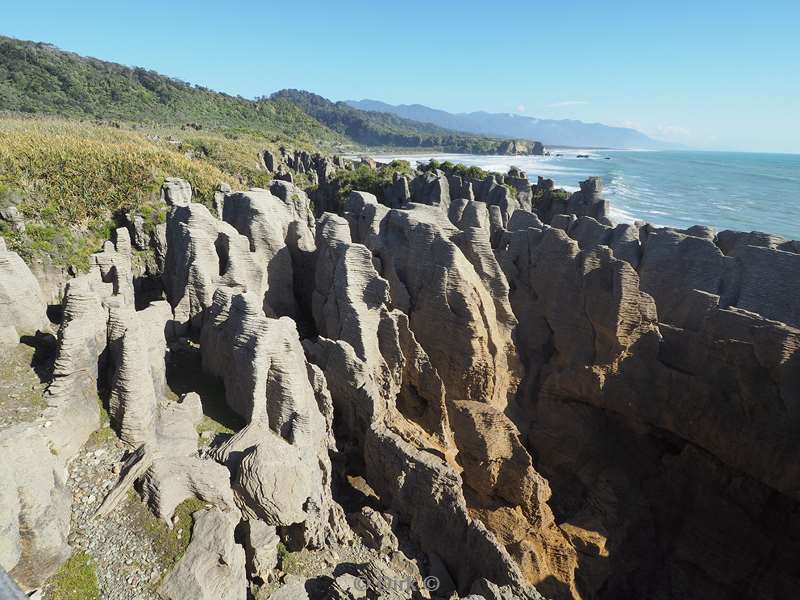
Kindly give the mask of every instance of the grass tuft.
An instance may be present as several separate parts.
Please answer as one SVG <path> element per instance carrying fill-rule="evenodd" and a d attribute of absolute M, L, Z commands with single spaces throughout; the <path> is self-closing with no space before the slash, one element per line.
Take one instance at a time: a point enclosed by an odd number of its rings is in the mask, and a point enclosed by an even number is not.
<path fill-rule="evenodd" d="M 101 600 L 100 591 L 94 562 L 91 556 L 84 552 L 76 552 L 68 561 L 64 563 L 56 574 L 50 579 L 47 596 L 48 600 Z"/>
<path fill-rule="evenodd" d="M 90 255 L 99 250 L 120 222 L 123 212 L 142 214 L 147 232 L 165 221 L 166 208 L 159 200 L 160 186 L 168 175 L 184 178 L 192 185 L 195 200 L 212 207 L 215 188 L 222 182 L 239 189 L 253 186 L 268 187 L 271 175 L 259 167 L 258 152 L 275 144 L 259 132 L 215 130 L 189 132 L 170 126 L 96 123 L 49 117 L 30 118 L 3 116 L 0 122 L 0 207 L 13 204 L 21 211 L 26 223 L 25 231 L 16 231 L 5 223 L 0 223 L 0 232 L 10 248 L 27 259 L 46 258 L 60 266 L 74 265 L 78 270 L 87 270 Z"/>
<path fill-rule="evenodd" d="M 152 514 L 145 505 L 132 491 L 127 502 L 126 509 L 131 518 L 132 528 L 149 539 L 155 552 L 159 558 L 165 574 L 169 573 L 184 554 L 190 542 L 193 522 L 192 513 L 205 508 L 206 504 L 202 501 L 194 497 L 186 500 L 177 507 L 175 513 L 177 519 L 171 530 L 166 523 Z M 159 582 L 155 582 L 154 587 L 158 586 Z"/>

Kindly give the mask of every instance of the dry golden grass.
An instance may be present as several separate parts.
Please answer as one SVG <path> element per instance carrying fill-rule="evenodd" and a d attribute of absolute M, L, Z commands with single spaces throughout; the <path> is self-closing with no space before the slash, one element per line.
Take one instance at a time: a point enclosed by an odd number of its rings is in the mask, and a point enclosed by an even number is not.
<path fill-rule="evenodd" d="M 46 255 L 58 263 L 85 267 L 89 255 L 98 248 L 114 226 L 114 217 L 130 210 L 152 214 L 160 186 L 166 176 L 182 177 L 191 183 L 198 201 L 210 203 L 216 186 L 223 182 L 235 187 L 269 184 L 269 175 L 258 167 L 258 151 L 276 144 L 258 133 L 230 131 L 201 131 L 131 125 L 99 124 L 55 118 L 25 118 L 12 116 L 0 118 L 0 204 L 16 203 L 27 221 L 26 233 L 13 232 L 7 225 L 0 229 L 10 246 L 25 256 Z"/>

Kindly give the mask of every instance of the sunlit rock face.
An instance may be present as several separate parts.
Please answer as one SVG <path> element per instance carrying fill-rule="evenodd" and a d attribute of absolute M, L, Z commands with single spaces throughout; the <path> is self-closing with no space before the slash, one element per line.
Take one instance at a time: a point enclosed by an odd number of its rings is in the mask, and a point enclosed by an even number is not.
<path fill-rule="evenodd" d="M 46 410 L 37 421 L 4 429 L 0 445 L 12 460 L 0 462 L 0 564 L 28 589 L 36 588 L 69 556 L 70 500 L 64 480 L 68 462 L 99 423 L 98 390 L 127 458 L 95 518 L 103 518 L 134 490 L 156 517 L 171 525 L 182 502 L 200 499 L 188 550 L 158 585 L 161 596 L 245 599 L 259 584 L 276 581 L 279 555 L 295 551 L 335 553 L 361 539 L 370 559 L 326 575 L 330 594 L 346 598 L 357 574 L 387 594 L 386 579 L 437 574 L 450 596 L 512 599 L 791 597 L 800 584 L 795 557 L 800 547 L 800 412 L 800 312 L 797 244 L 771 235 L 610 223 L 600 181 L 589 179 L 575 195 L 555 194 L 550 181 L 531 185 L 519 169 L 478 179 L 445 170 L 394 176 L 379 196 L 357 190 L 313 210 L 309 196 L 289 180 L 301 173 L 331 190 L 328 175 L 348 162 L 284 150 L 259 154 L 263 167 L 277 176 L 268 189 L 217 192 L 215 213 L 193 200 L 188 182 L 169 178 L 161 192 L 169 211 L 160 244 L 164 299 L 145 302 L 134 286 L 130 237 L 126 229 L 90 259 L 91 272 L 68 282 Z M 43 294 L 24 263 L 0 244 L 2 340 L 49 331 Z M 209 415 L 208 399 L 195 392 L 172 394 L 167 374 L 178 351 L 192 351 L 198 360 L 189 378 L 209 377 L 221 389 L 219 410 L 229 411 L 231 427 L 204 448 L 197 428 Z M 307 586 L 292 579 L 276 592 L 288 598 L 307 593 Z"/>

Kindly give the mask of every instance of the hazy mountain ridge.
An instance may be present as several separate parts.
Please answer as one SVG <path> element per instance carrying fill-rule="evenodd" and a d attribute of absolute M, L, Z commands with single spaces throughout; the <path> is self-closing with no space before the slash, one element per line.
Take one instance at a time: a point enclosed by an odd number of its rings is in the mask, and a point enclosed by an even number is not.
<path fill-rule="evenodd" d="M 297 90 L 285 90 L 255 100 L 229 95 L 163 75 L 151 70 L 109 62 L 65 51 L 51 45 L 0 36 L 0 110 L 22 113 L 84 119 L 121 121 L 247 132 L 279 138 L 304 139 L 316 144 L 334 144 L 433 149 L 454 152 L 493 154 L 511 152 L 506 137 L 454 131 L 381 112 L 368 112 L 353 108 L 342 102 L 335 103 L 313 93 Z"/>
<path fill-rule="evenodd" d="M 499 154 L 514 153 L 509 147 L 508 136 L 469 132 L 425 121 L 411 119 L 390 112 L 353 107 L 345 102 L 333 102 L 319 95 L 301 90 L 287 89 L 276 92 L 269 97 L 269 101 L 282 101 L 294 104 L 307 114 L 332 130 L 358 143 L 370 146 L 390 146 L 416 148 L 440 148 L 453 152 L 484 154 Z"/>
<path fill-rule="evenodd" d="M 577 120 L 568 120 L 540 119 L 523 115 L 479 111 L 468 113 L 452 113 L 418 104 L 402 105 L 393 105 L 375 100 L 364 99 L 359 101 L 350 100 L 346 101 L 349 106 L 357 109 L 390 113 L 409 119 L 461 131 L 484 135 L 507 136 L 538 140 L 547 145 L 607 147 L 616 148 L 666 149 L 675 145 L 653 139 L 635 129 L 609 126 L 599 123 L 588 123 Z"/>

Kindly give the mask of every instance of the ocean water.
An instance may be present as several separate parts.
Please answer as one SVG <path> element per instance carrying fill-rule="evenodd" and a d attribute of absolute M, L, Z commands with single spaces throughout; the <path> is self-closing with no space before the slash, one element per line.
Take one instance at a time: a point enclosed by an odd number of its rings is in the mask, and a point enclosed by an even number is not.
<path fill-rule="evenodd" d="M 506 172 L 512 164 L 525 170 L 534 184 L 538 176 L 554 179 L 555 185 L 573 191 L 577 189 L 579 182 L 590 176 L 600 176 L 604 184 L 604 195 L 612 204 L 612 219 L 618 222 L 646 221 L 657 225 L 683 228 L 697 224 L 712 226 L 719 230 L 763 231 L 782 235 L 789 239 L 800 239 L 800 155 L 686 151 L 553 150 L 549 157 L 521 156 L 517 157 L 446 154 L 375 156 L 376 160 L 385 161 L 397 158 L 423 163 L 432 158 L 478 166 L 488 170 Z M 577 158 L 577 154 L 588 154 L 589 158 Z"/>

